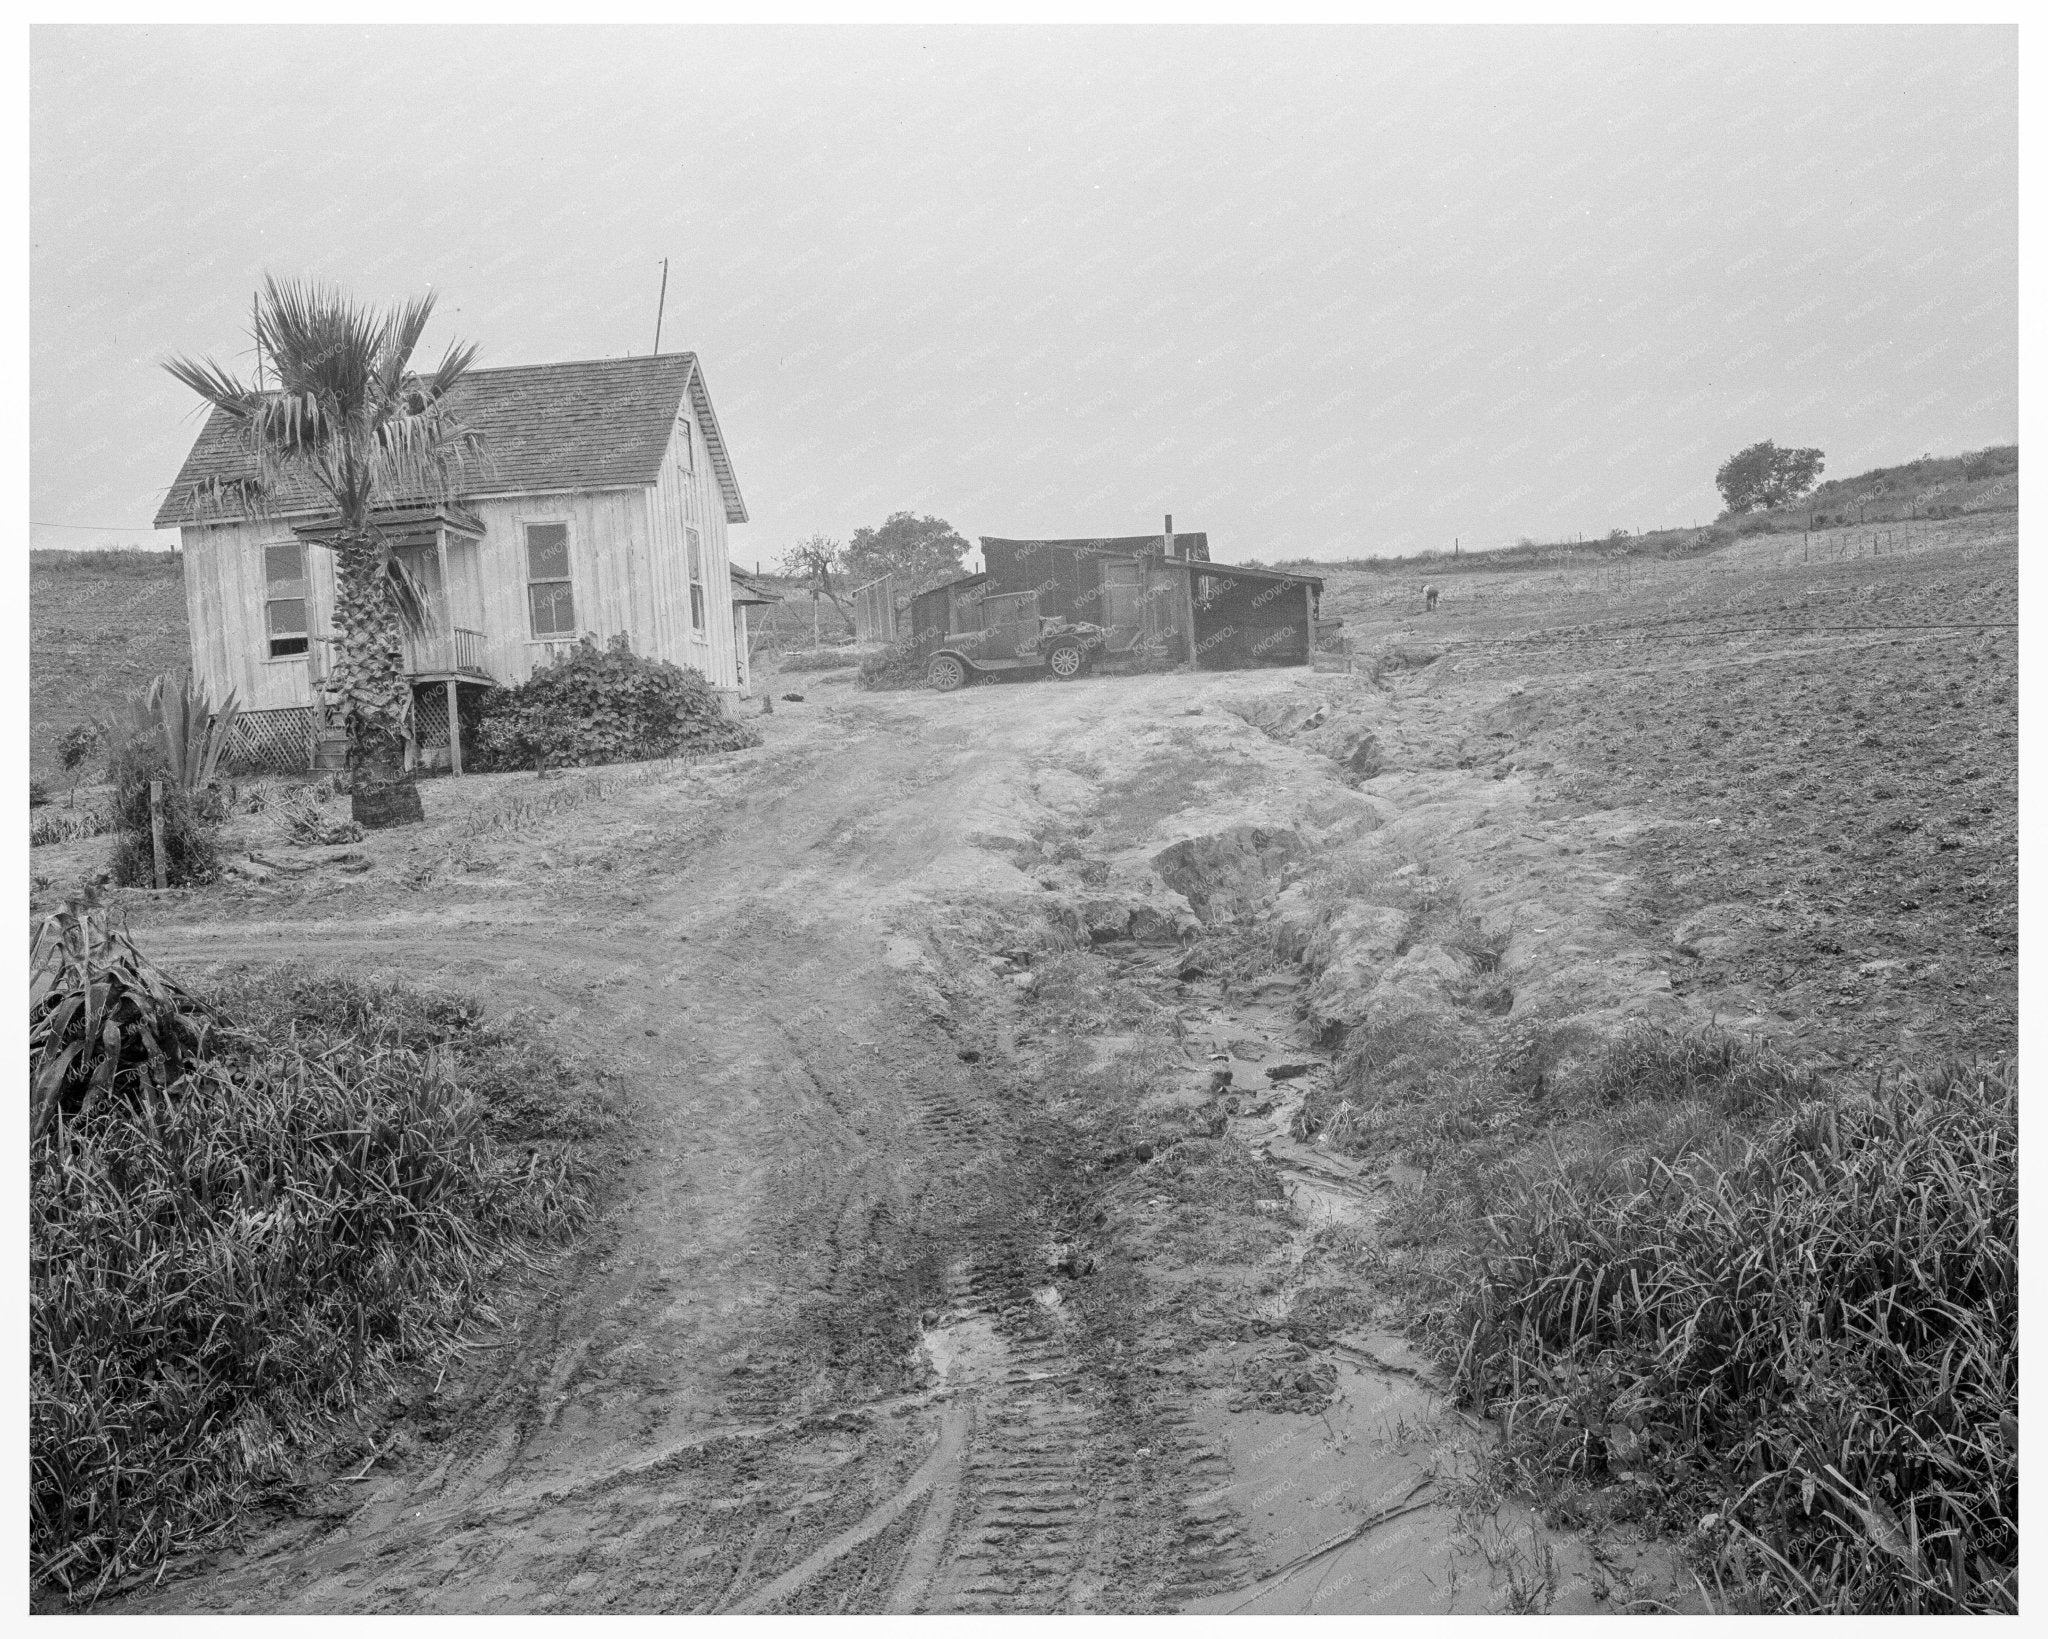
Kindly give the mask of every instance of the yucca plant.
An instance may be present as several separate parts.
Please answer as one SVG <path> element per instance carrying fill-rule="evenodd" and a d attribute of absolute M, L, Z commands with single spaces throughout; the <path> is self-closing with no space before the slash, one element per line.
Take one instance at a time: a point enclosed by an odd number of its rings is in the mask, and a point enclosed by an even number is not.
<path fill-rule="evenodd" d="M 461 474 L 483 455 L 482 439 L 455 416 L 449 399 L 470 368 L 476 349 L 452 344 L 435 370 L 419 373 L 410 366 L 435 307 L 432 294 L 380 312 L 359 306 L 332 286 L 266 277 L 254 321 L 255 341 L 277 371 L 277 387 L 251 384 L 211 360 L 177 358 L 164 366 L 175 378 L 241 426 L 251 470 L 204 485 L 210 495 L 232 494 L 254 513 L 275 512 L 307 485 L 335 510 L 332 525 L 314 537 L 336 553 L 336 662 L 327 686 L 351 739 L 353 817 L 368 828 L 420 821 L 424 812 L 403 755 L 412 725 L 412 695 L 404 658 L 404 638 L 426 630 L 425 603 L 378 525 L 376 511 L 389 504 L 448 498 Z"/>
<path fill-rule="evenodd" d="M 89 896 L 71 899 L 44 920 L 31 943 L 29 1009 L 30 1141 L 39 1140 L 62 1119 L 86 1116 L 103 1098 L 165 1090 L 199 1054 L 210 1020 L 208 1010 L 143 957 L 126 934 L 109 927 L 103 908 Z"/>
<path fill-rule="evenodd" d="M 218 706 L 190 674 L 167 672 L 156 675 L 143 690 L 130 696 L 98 724 L 100 736 L 109 747 L 118 748 L 145 740 L 162 746 L 170 776 L 188 796 L 197 797 L 213 782 L 242 709 L 233 689 Z"/>

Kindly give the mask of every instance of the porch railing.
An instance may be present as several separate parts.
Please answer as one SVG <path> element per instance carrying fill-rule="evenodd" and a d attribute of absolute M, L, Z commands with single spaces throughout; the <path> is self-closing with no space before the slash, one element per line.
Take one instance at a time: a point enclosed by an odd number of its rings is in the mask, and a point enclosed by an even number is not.
<path fill-rule="evenodd" d="M 454 674 L 490 679 L 486 634 L 469 628 L 455 627 L 404 640 L 405 664 L 408 675 Z M 317 686 L 334 668 L 335 639 L 325 634 L 314 634 L 309 641 L 309 678 Z"/>
<path fill-rule="evenodd" d="M 410 674 L 456 674 L 485 678 L 489 677 L 486 640 L 483 632 L 454 626 L 406 642 L 407 669 Z"/>

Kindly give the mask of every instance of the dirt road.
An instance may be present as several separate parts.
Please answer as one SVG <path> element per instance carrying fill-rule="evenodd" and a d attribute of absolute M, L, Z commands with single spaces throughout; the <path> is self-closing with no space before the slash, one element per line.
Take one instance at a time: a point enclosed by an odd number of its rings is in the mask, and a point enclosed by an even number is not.
<path fill-rule="evenodd" d="M 958 696 L 857 696 L 829 686 L 763 720 L 768 745 L 715 763 L 546 782 L 510 776 L 431 784 L 426 828 L 372 838 L 356 875 L 320 870 L 281 890 L 220 890 L 135 916 L 141 943 L 179 972 L 294 958 L 464 988 L 505 1009 L 527 1007 L 634 1089 L 636 1154 L 602 1230 L 398 1421 L 365 1471 L 313 1489 L 233 1555 L 177 1569 L 130 1608 L 325 1611 L 1586 1610 L 1669 1593 L 1669 1568 L 1612 1544 L 1556 1536 L 1473 1481 L 1486 1436 L 1446 1410 L 1428 1367 L 1387 1330 L 1364 1275 L 1389 1178 L 1290 1138 L 1292 1113 L 1331 1073 L 1302 1015 L 1302 973 L 1274 956 L 1219 973 L 1189 967 L 1187 940 L 1282 891 L 1320 847 L 1400 823 L 1400 799 L 1360 791 L 1333 755 L 1262 732 L 1246 716 L 1300 719 L 1334 683 L 1303 671 L 1229 680 L 1181 676 L 981 687 Z"/>

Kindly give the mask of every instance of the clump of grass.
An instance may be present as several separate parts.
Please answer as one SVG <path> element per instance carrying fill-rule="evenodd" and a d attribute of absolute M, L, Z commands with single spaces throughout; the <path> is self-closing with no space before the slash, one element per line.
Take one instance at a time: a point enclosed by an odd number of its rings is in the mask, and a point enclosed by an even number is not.
<path fill-rule="evenodd" d="M 1183 965 L 1191 965 L 1219 981 L 1226 996 L 1235 989 L 1290 965 L 1282 954 L 1279 930 L 1268 917 L 1213 918 L 1186 952 Z"/>
<path fill-rule="evenodd" d="M 278 816 L 290 841 L 305 846 L 345 844 L 361 840 L 363 833 L 361 825 L 351 818 L 322 810 L 319 788 L 300 787 L 266 803 Z"/>
<path fill-rule="evenodd" d="M 1601 1486 L 1623 1478 L 1662 1498 L 1668 1519 L 1695 1520 L 1725 1604 L 1790 1611 L 1993 1611 L 2017 1609 L 2017 1081 L 2014 1066 L 1948 1067 L 1859 1094 L 1837 1093 L 1760 1054 L 1671 1037 L 1660 1055 L 1647 1037 L 1624 1044 L 1589 1085 L 1598 1094 L 1703 1100 L 1753 1117 L 1751 1137 L 1713 1140 L 1699 1121 L 1679 1122 L 1683 1143 L 1601 1152 L 1594 1145 L 1526 1169 L 1503 1184 L 1466 1259 L 1460 1388 L 1504 1421 L 1508 1454 L 1535 1480 Z"/>
<path fill-rule="evenodd" d="M 859 666 L 878 650 L 873 645 L 861 646 L 848 644 L 841 646 L 830 646 L 809 650 L 786 651 L 777 658 L 777 671 L 788 673 L 809 673 L 853 668 Z"/>
<path fill-rule="evenodd" d="M 162 976 L 105 926 L 96 906 L 72 904 L 46 933 L 31 994 L 31 1078 L 39 1121 L 31 1140 L 31 1576 L 37 1588 L 77 1600 L 223 1532 L 263 1486 L 284 1482 L 337 1417 L 388 1392 L 402 1373 L 444 1349 L 467 1323 L 489 1320 L 493 1279 L 585 1215 L 593 1157 L 580 1146 L 608 1117 L 541 1048 L 482 1022 L 473 1004 L 287 971 L 206 1004 Z"/>
<path fill-rule="evenodd" d="M 106 811 L 90 807 L 80 808 L 45 807 L 32 813 L 29 830 L 30 847 L 37 847 L 79 840 L 105 834 L 114 828 L 113 820 Z"/>

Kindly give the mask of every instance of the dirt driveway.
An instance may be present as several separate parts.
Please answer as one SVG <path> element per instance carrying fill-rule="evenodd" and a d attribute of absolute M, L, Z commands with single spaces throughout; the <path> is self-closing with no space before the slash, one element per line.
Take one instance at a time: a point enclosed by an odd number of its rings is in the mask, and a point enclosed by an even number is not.
<path fill-rule="evenodd" d="M 1191 915 L 1263 880 L 1269 897 L 1319 845 L 1386 822 L 1332 758 L 1248 723 L 1248 699 L 1299 714 L 1328 682 L 1301 670 L 1227 679 L 1179 676 L 979 687 L 959 696 L 858 696 L 827 686 L 763 719 L 764 748 L 698 765 L 432 783 L 427 827 L 371 838 L 354 861 L 134 911 L 139 941 L 178 972 L 297 959 L 463 988 L 504 1009 L 527 1007 L 634 1092 L 635 1154 L 603 1229 L 399 1418 L 362 1472 L 312 1486 L 238 1552 L 178 1570 L 130 1608 L 333 1611 L 1598 1609 L 1669 1575 L 1614 1544 L 1560 1538 L 1469 1482 L 1484 1439 L 1441 1404 L 1429 1369 L 1376 1321 L 1360 1268 L 1387 1180 L 1288 1139 L 1289 1113 L 1330 1071 L 1300 1022 L 1298 972 L 1218 976 L 1185 969 Z M 1313 1287 L 1353 1304 L 1308 1326 L 1299 1299 Z"/>

